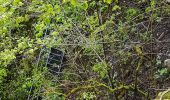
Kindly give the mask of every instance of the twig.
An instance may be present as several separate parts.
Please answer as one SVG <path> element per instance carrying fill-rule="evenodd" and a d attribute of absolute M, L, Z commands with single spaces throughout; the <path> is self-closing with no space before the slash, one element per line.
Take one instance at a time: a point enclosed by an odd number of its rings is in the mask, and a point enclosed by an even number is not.
<path fill-rule="evenodd" d="M 165 35 L 165 32 L 161 33 L 161 34 L 158 38 L 158 40 L 162 39 Z"/>

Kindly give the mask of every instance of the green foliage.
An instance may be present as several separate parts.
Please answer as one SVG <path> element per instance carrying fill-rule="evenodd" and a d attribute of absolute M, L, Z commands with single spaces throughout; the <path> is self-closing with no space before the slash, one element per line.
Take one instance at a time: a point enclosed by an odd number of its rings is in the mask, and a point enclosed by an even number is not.
<path fill-rule="evenodd" d="M 94 93 L 92 92 L 85 92 L 81 95 L 83 96 L 79 99 L 91 100 L 96 99 L 96 97 Z"/>
<path fill-rule="evenodd" d="M 7 76 L 7 74 L 6 69 L 1 69 L 0 72 L 0 85 L 3 81 L 3 77 Z"/>
<path fill-rule="evenodd" d="M 99 73 L 99 74 L 101 78 L 105 78 L 107 75 L 108 74 L 107 71 L 108 70 L 106 62 L 100 62 L 98 63 L 93 66 L 93 70 L 98 73 Z"/>
<path fill-rule="evenodd" d="M 77 0 L 70 0 L 70 2 L 74 7 L 77 6 Z"/>
<path fill-rule="evenodd" d="M 91 100 L 94 99 L 112 99 L 113 95 L 119 99 L 123 99 L 122 95 L 126 95 L 128 93 L 129 98 L 135 96 L 136 89 L 145 99 L 146 95 L 143 91 L 146 88 L 140 87 L 134 89 L 133 85 L 127 86 L 126 85 L 135 83 L 134 74 L 135 73 L 137 78 L 139 81 L 143 74 L 147 81 L 155 82 L 155 77 L 158 79 L 168 76 L 167 68 L 151 68 L 154 66 L 161 66 L 161 61 L 153 62 L 157 60 L 155 58 L 146 56 L 147 53 L 151 53 L 151 49 L 147 50 L 148 46 L 146 42 L 149 42 L 155 40 L 153 26 L 162 21 L 163 17 L 169 15 L 169 7 L 160 0 L 143 1 L 137 0 L 128 1 L 112 0 L 51 0 L 47 1 L 43 0 L 0 0 L 0 79 L 0 99 L 5 100 L 12 100 L 37 99 L 39 95 L 44 99 L 50 100 L 79 99 Z M 51 47 L 60 49 L 64 51 L 66 59 L 63 63 L 64 69 L 57 75 L 51 74 L 46 66 L 48 53 Z M 147 79 L 148 75 L 141 73 L 145 69 L 154 70 L 149 75 L 148 81 Z M 145 3 L 144 7 L 140 4 Z M 128 80 L 132 78 L 132 82 Z M 154 72 L 155 76 L 152 76 Z M 140 77 L 137 76 L 140 73 Z M 139 73 L 136 72 L 137 69 Z"/>
<path fill-rule="evenodd" d="M 159 78 L 164 77 L 168 75 L 168 71 L 167 68 L 163 68 L 161 69 L 160 69 L 156 72 L 154 77 L 157 79 L 161 79 Z"/>
<path fill-rule="evenodd" d="M 132 18 L 138 14 L 138 12 L 137 14 L 138 10 L 134 8 L 129 8 L 126 12 L 127 16 L 126 17 L 127 20 L 131 20 Z"/>
<path fill-rule="evenodd" d="M 109 4 L 113 1 L 111 0 L 102 0 L 105 2 Z"/>
<path fill-rule="evenodd" d="M 117 5 L 115 5 L 114 7 L 113 5 L 112 11 L 121 10 L 121 7 Z"/>

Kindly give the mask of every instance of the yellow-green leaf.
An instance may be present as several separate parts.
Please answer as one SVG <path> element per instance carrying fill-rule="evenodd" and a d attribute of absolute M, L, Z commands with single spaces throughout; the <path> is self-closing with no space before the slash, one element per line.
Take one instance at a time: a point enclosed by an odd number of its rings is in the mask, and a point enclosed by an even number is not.
<path fill-rule="evenodd" d="M 86 2 L 85 1 L 82 5 L 82 9 L 85 10 L 87 10 L 88 6 L 88 3 Z"/>
<path fill-rule="evenodd" d="M 109 4 L 113 1 L 111 0 L 102 0 L 105 2 Z"/>
<path fill-rule="evenodd" d="M 109 5 L 112 1 L 113 0 L 107 0 L 107 2 Z"/>
<path fill-rule="evenodd" d="M 118 3 L 118 0 L 115 0 L 116 3 Z"/>
<path fill-rule="evenodd" d="M 115 5 L 112 9 L 112 11 L 121 10 L 121 7 L 117 5 Z"/>
<path fill-rule="evenodd" d="M 143 53 L 140 45 L 136 45 L 135 48 L 136 52 L 138 55 L 142 55 Z"/>
<path fill-rule="evenodd" d="M 57 36 L 59 33 L 55 31 L 52 33 L 50 34 L 53 36 Z"/>
<path fill-rule="evenodd" d="M 54 8 L 59 14 L 61 12 L 61 8 L 60 5 L 56 4 Z"/>
<path fill-rule="evenodd" d="M 75 7 L 77 4 L 77 0 L 71 0 L 70 3 Z"/>

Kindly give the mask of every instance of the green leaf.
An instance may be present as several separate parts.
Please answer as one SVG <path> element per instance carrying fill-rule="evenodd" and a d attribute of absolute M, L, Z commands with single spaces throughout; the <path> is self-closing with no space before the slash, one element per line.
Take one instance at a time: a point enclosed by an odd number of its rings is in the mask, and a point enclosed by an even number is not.
<path fill-rule="evenodd" d="M 39 38 L 43 36 L 43 32 L 41 31 L 35 35 L 37 36 L 35 37 Z"/>
<path fill-rule="evenodd" d="M 136 52 L 138 55 L 142 55 L 143 53 L 141 47 L 141 45 L 136 45 L 135 48 Z"/>
<path fill-rule="evenodd" d="M 0 77 L 5 76 L 7 76 L 6 69 L 0 69 Z"/>
<path fill-rule="evenodd" d="M 70 1 L 68 0 L 63 0 L 62 3 L 66 3 Z"/>
<path fill-rule="evenodd" d="M 45 24 L 50 24 L 50 20 L 51 21 L 50 17 L 45 17 L 47 18 L 43 18 L 45 19 L 43 20 Z"/>
<path fill-rule="evenodd" d="M 151 7 L 154 8 L 156 4 L 155 1 L 156 0 L 152 0 L 151 3 Z"/>
<path fill-rule="evenodd" d="M 56 4 L 54 8 L 59 14 L 61 12 L 61 8 L 60 5 Z"/>
<path fill-rule="evenodd" d="M 98 73 L 101 77 L 102 78 L 106 77 L 107 73 L 107 64 L 104 62 L 100 62 L 96 63 L 93 67 L 93 70 Z"/>
<path fill-rule="evenodd" d="M 77 0 L 71 0 L 70 2 L 74 7 L 77 6 Z"/>
<path fill-rule="evenodd" d="M 117 5 L 115 5 L 112 9 L 112 11 L 121 10 L 121 7 Z"/>
<path fill-rule="evenodd" d="M 119 0 L 115 0 L 115 1 L 117 4 Z"/>
<path fill-rule="evenodd" d="M 55 31 L 52 33 L 50 34 L 53 36 L 57 36 L 59 33 Z"/>
<path fill-rule="evenodd" d="M 109 4 L 113 3 L 112 2 L 112 0 L 102 0 L 105 2 Z"/>
<path fill-rule="evenodd" d="M 107 0 L 107 2 L 109 5 L 112 1 L 113 0 Z"/>
<path fill-rule="evenodd" d="M 33 54 L 34 53 L 34 49 L 30 49 L 28 52 L 29 54 Z"/>
<path fill-rule="evenodd" d="M 159 74 L 162 75 L 164 75 L 168 73 L 167 68 L 162 68 L 164 69 L 159 70 Z"/>
<path fill-rule="evenodd" d="M 87 10 L 88 8 L 88 3 L 86 2 L 84 2 L 81 6 L 83 10 Z"/>

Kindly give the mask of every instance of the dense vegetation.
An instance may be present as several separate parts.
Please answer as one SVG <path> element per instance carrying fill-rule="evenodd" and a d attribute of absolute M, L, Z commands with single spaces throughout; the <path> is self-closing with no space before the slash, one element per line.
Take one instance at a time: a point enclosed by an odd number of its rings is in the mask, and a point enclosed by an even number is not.
<path fill-rule="evenodd" d="M 152 99 L 156 97 L 161 90 L 168 88 L 170 81 L 168 68 L 162 62 L 170 56 L 170 9 L 169 0 L 0 0 L 0 99 L 5 100 L 31 100 L 35 99 L 39 100 L 43 99 L 48 100 L 61 100 L 65 99 L 78 100 L 145 100 Z M 49 57 L 53 56 L 51 52 L 55 53 L 60 52 L 61 58 L 58 56 L 54 56 L 54 59 L 61 60 L 58 64 L 53 61 L 49 62 Z M 168 95 L 163 98 L 170 98 Z"/>

